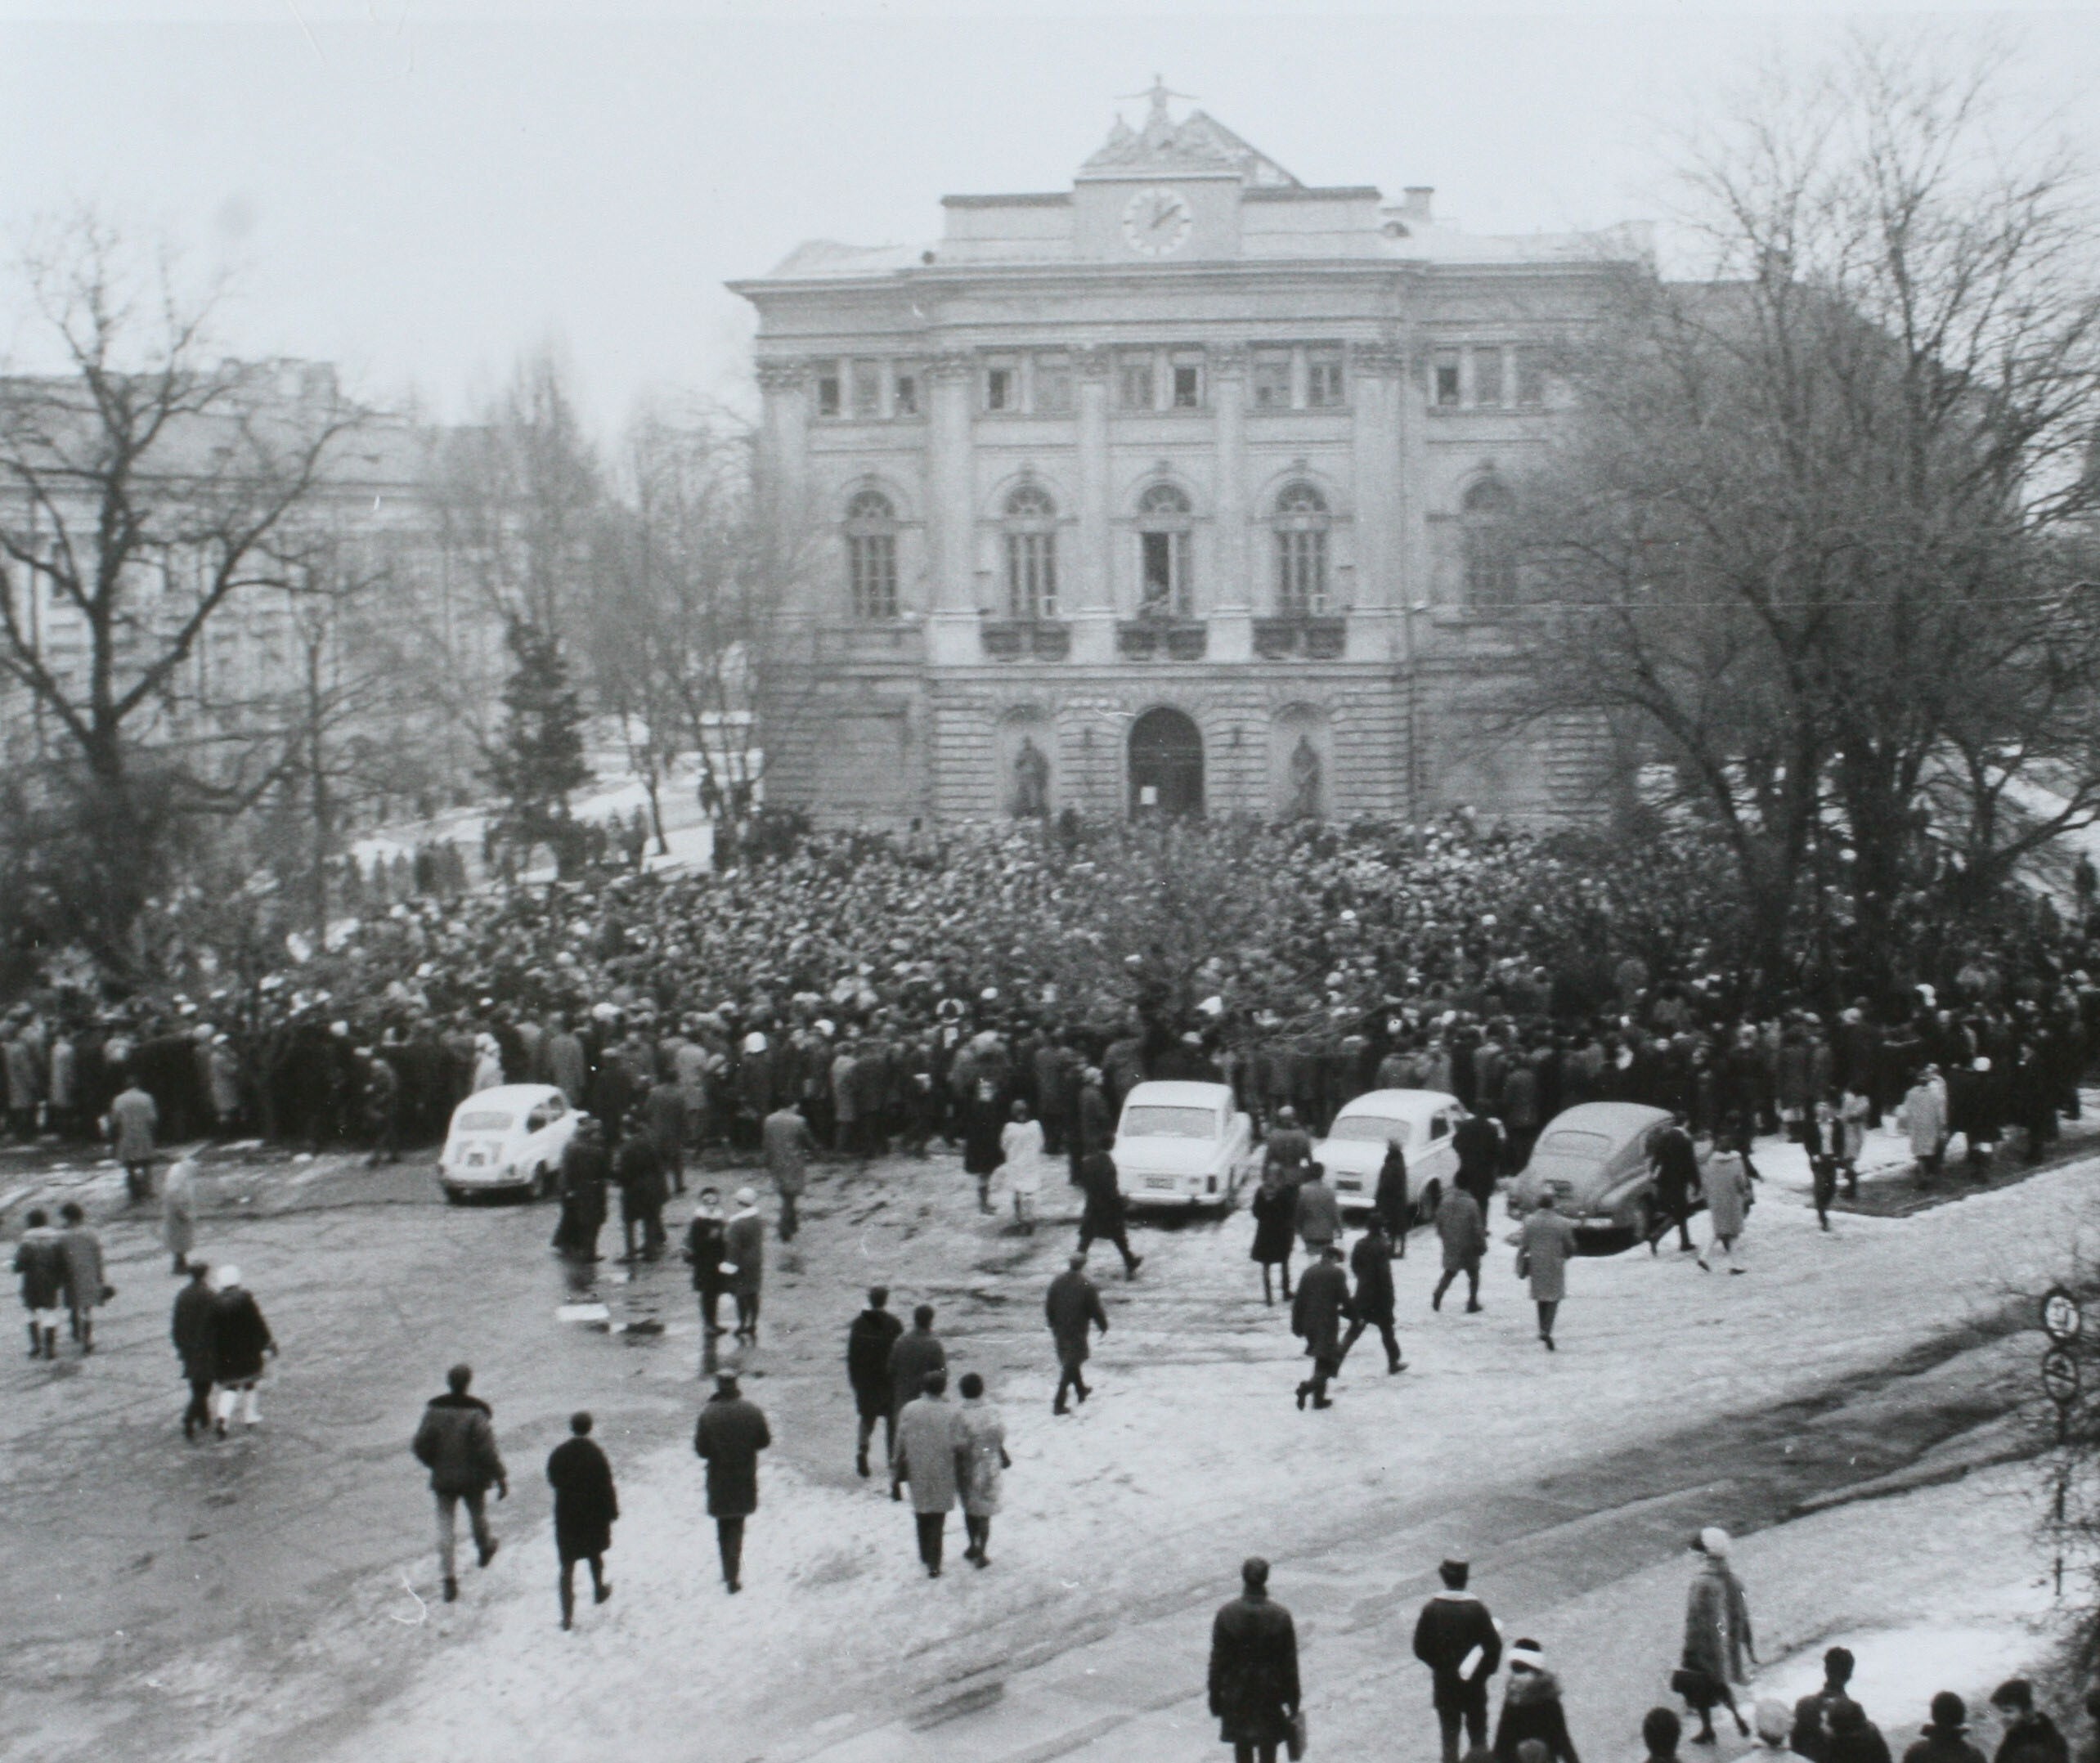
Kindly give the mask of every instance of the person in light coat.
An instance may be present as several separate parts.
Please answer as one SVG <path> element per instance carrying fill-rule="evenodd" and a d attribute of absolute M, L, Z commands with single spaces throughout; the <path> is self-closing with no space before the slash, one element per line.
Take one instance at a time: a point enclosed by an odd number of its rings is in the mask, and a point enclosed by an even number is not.
<path fill-rule="evenodd" d="M 962 1398 L 956 1412 L 956 1428 L 966 1460 L 961 1491 L 968 1544 L 964 1556 L 980 1569 L 989 1566 L 988 1546 L 992 1519 L 999 1510 L 1002 1471 L 1012 1465 L 1006 1447 L 1006 1432 L 1001 1411 L 986 1398 L 982 1376 L 973 1371 L 962 1375 L 958 1388 Z"/>
<path fill-rule="evenodd" d="M 1025 1235 L 1033 1235 L 1042 1178 L 1042 1166 L 1047 1154 L 1043 1124 L 1031 1118 L 1027 1101 L 1017 1099 L 1012 1104 L 1011 1118 L 1001 1132 L 1002 1165 L 1007 1175 L 1016 1227 Z"/>
<path fill-rule="evenodd" d="M 1575 1231 L 1568 1220 L 1557 1212 L 1556 1196 L 1550 1187 L 1542 1191 L 1538 1205 L 1524 1218 L 1517 1256 L 1518 1276 L 1527 1278 L 1537 1312 L 1539 1339 L 1548 1351 L 1555 1350 L 1554 1330 L 1558 1308 L 1565 1298 L 1565 1268 L 1575 1247 Z"/>
<path fill-rule="evenodd" d="M 895 1474 L 910 1484 L 920 1559 L 931 1578 L 941 1577 L 946 1514 L 955 1506 L 967 1469 L 965 1441 L 958 1423 L 958 1411 L 946 1400 L 947 1375 L 936 1370 L 924 1376 L 920 1396 L 905 1404 L 899 1417 Z"/>
<path fill-rule="evenodd" d="M 1737 1245 L 1746 1227 L 1748 1213 L 1752 1202 L 1751 1169 L 1747 1157 L 1740 1151 L 1717 1148 L 1703 1175 L 1712 1236 L 1707 1251 L 1698 1258 L 1701 1270 L 1712 1272 L 1712 1258 L 1717 1253 L 1727 1260 L 1730 1274 L 1740 1274 L 1748 1271 L 1738 1260 Z"/>
<path fill-rule="evenodd" d="M 1918 1074 L 1900 1107 L 1901 1118 L 1920 1182 L 1936 1178 L 1941 1170 L 1947 1133 L 1947 1115 L 1945 1094 L 1934 1067 L 1927 1066 Z"/>
<path fill-rule="evenodd" d="M 728 1279 L 738 1314 L 735 1335 L 756 1346 L 763 1280 L 765 1227 L 753 1188 L 739 1188 L 735 1196 L 736 1209 L 725 1228 L 725 1258 L 721 1271 Z"/>
<path fill-rule="evenodd" d="M 152 1097 L 135 1081 L 129 1082 L 111 1102 L 107 1118 L 107 1128 L 115 1160 L 123 1166 L 128 1194 L 134 1203 L 144 1202 L 152 1194 L 152 1168 L 155 1151 L 155 1136 L 159 1123 L 159 1110 Z"/>
<path fill-rule="evenodd" d="M 172 1272 L 178 1276 L 188 1272 L 188 1255 L 194 1246 L 198 1167 L 194 1159 L 185 1155 L 173 1164 L 164 1187 L 162 1230 L 164 1245 L 172 1255 Z"/>
<path fill-rule="evenodd" d="M 1685 1698 L 1702 1723 L 1694 1743 L 1715 1743 L 1712 1711 L 1716 1706 L 1726 1706 L 1743 1737 L 1751 1730 L 1735 1701 L 1734 1687 L 1748 1682 L 1746 1662 L 1755 1663 L 1754 1640 L 1745 1592 L 1727 1563 L 1732 1541 L 1725 1530 L 1710 1526 L 1702 1531 L 1691 1545 L 1701 1561 L 1688 1592 L 1682 1665 L 1686 1675 Z"/>

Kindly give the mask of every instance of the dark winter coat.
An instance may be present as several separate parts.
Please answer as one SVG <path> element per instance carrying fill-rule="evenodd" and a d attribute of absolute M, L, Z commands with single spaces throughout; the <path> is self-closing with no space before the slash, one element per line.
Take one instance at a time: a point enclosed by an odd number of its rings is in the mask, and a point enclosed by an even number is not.
<path fill-rule="evenodd" d="M 764 1255 L 764 1220 L 756 1211 L 738 1213 L 727 1222 L 725 1232 L 727 1263 L 736 1269 L 728 1278 L 730 1290 L 747 1296 L 757 1295 L 762 1288 Z"/>
<path fill-rule="evenodd" d="M 560 1168 L 560 1181 L 565 1213 L 570 1222 L 584 1232 L 593 1232 L 604 1223 L 607 1209 L 606 1190 L 609 1177 L 609 1158 L 601 1138 L 578 1135 L 563 1150 Z"/>
<path fill-rule="evenodd" d="M 1124 1204 L 1113 1158 L 1106 1151 L 1089 1152 L 1081 1162 L 1080 1180 L 1084 1198 L 1080 1229 L 1084 1233 L 1111 1236 L 1124 1227 Z"/>
<path fill-rule="evenodd" d="M 1254 1191 L 1250 1209 L 1256 1227 L 1250 1258 L 1265 1266 L 1287 1262 L 1295 1244 L 1295 1225 L 1298 1190 L 1295 1182 L 1286 1180 L 1272 1187 L 1265 1182 Z"/>
<path fill-rule="evenodd" d="M 1440 1710 L 1460 1709 L 1475 1697 L 1484 1696 L 1487 1683 L 1499 1667 L 1502 1648 L 1501 1637 L 1483 1602 L 1468 1592 L 1446 1590 L 1435 1595 L 1423 1606 L 1414 1635 L 1414 1655 L 1433 1671 L 1434 1706 Z M 1461 1667 L 1477 1649 L 1480 1658 L 1468 1675 L 1461 1675 Z"/>
<path fill-rule="evenodd" d="M 1106 1151 L 1113 1136 L 1113 1127 L 1106 1101 L 1097 1086 L 1088 1084 L 1080 1088 L 1075 1111 L 1077 1143 L 1082 1154 Z"/>
<path fill-rule="evenodd" d="M 682 1255 L 692 1267 L 692 1285 L 696 1293 L 720 1294 L 726 1287 L 727 1281 L 721 1270 L 727 1249 L 726 1220 L 716 1214 L 696 1214 L 689 1225 Z"/>
<path fill-rule="evenodd" d="M 1692 1197 L 1699 1189 L 1700 1181 L 1695 1148 L 1688 1132 L 1674 1124 L 1660 1130 L 1650 1144 L 1649 1155 L 1654 1173 L 1656 1198 L 1664 1213 L 1678 1217 L 1689 1211 Z"/>
<path fill-rule="evenodd" d="M 415 1457 L 430 1470 L 430 1487 L 438 1494 L 478 1493 L 508 1478 L 495 1442 L 489 1405 L 470 1395 L 448 1393 L 433 1398 L 428 1405 L 411 1447 Z"/>
<path fill-rule="evenodd" d="M 1277 1128 L 1269 1133 L 1264 1155 L 1264 1169 L 1273 1167 L 1282 1170 L 1292 1178 L 1311 1161 L 1311 1140 L 1301 1128 L 1288 1126 Z"/>
<path fill-rule="evenodd" d="M 1396 1144 L 1389 1146 L 1380 1169 L 1374 1196 L 1374 1209 L 1396 1242 L 1404 1236 L 1413 1221 L 1409 1202 L 1409 1178 L 1405 1154 Z"/>
<path fill-rule="evenodd" d="M 1567 1729 L 1558 1680 L 1549 1671 L 1521 1671 L 1511 1676 L 1494 1735 L 1492 1750 L 1497 1763 L 1517 1763 L 1518 1747 L 1528 1739 L 1537 1738 L 1546 1744 L 1552 1763 L 1580 1763 Z"/>
<path fill-rule="evenodd" d="M 213 1295 L 207 1317 L 206 1335 L 213 1379 L 222 1385 L 250 1382 L 262 1375 L 264 1356 L 273 1344 L 271 1335 L 252 1294 L 238 1285 Z"/>
<path fill-rule="evenodd" d="M 1350 1267 L 1355 1280 L 1353 1303 L 1355 1317 L 1371 1325 L 1393 1325 L 1395 1313 L 1395 1299 L 1391 1260 L 1385 1240 L 1367 1234 L 1357 1241 L 1350 1254 Z"/>
<path fill-rule="evenodd" d="M 1480 1115 L 1470 1115 L 1459 1123 L 1452 1139 L 1459 1164 L 1455 1181 L 1479 1197 L 1493 1192 L 1501 1155 L 1501 1138 L 1492 1122 Z"/>
<path fill-rule="evenodd" d="M 757 1510 L 757 1454 L 773 1442 L 762 1411 L 744 1397 L 717 1393 L 702 1408 L 696 1426 L 693 1449 L 707 1464 L 707 1481 L 709 1516 L 718 1518 L 747 1518 Z"/>
<path fill-rule="evenodd" d="M 1850 1702 L 1833 1704 L 1827 1717 L 1830 1730 L 1821 1763 L 1891 1763 L 1890 1750 L 1879 1729 Z"/>
<path fill-rule="evenodd" d="M 546 1478 L 554 1491 L 554 1521 L 559 1554 L 567 1559 L 601 1554 L 610 1548 L 612 1524 L 619 1516 L 616 1488 L 609 1463 L 596 1442 L 586 1437 L 572 1437 L 551 1451 L 545 1467 Z"/>
<path fill-rule="evenodd" d="M 1944 1729 L 1930 1723 L 1923 1729 L 1923 1736 L 1906 1749 L 1902 1763 L 1986 1763 L 1981 1752 L 1966 1738 L 1964 1728 Z"/>
<path fill-rule="evenodd" d="M 1293 1331 L 1306 1341 L 1306 1353 L 1316 1358 L 1335 1359 L 1339 1353 L 1339 1332 L 1341 1321 L 1353 1314 L 1345 1276 L 1339 1265 L 1323 1258 L 1305 1270 L 1300 1278 L 1293 1307 Z"/>
<path fill-rule="evenodd" d="M 896 1411 L 890 1366 L 893 1346 L 904 1330 L 902 1322 L 888 1311 L 869 1308 L 858 1315 L 850 1327 L 846 1357 L 849 1381 L 855 1398 L 859 1415 L 879 1418 Z"/>
<path fill-rule="evenodd" d="M 1221 1721 L 1221 1736 L 1227 1743 L 1274 1745 L 1287 1740 L 1290 1716 L 1300 1702 L 1300 1688 L 1295 1626 L 1288 1611 L 1261 1592 L 1250 1591 L 1222 1606 L 1214 1618 L 1208 1677 L 1209 1711 Z"/>
<path fill-rule="evenodd" d="M 2069 1763 L 2070 1754 L 2067 1742 L 2052 1719 L 2045 1713 L 2036 1710 L 2017 1717 L 2004 1731 L 1993 1763 Z"/>
<path fill-rule="evenodd" d="M 1084 1362 L 1089 1353 L 1089 1327 L 1097 1327 L 1104 1333 L 1109 1326 L 1097 1289 L 1082 1271 L 1069 1268 L 1052 1279 L 1046 1295 L 1045 1313 L 1061 1365 L 1069 1366 Z"/>
<path fill-rule="evenodd" d="M 30 1310 L 54 1310 L 61 1307 L 66 1281 L 65 1259 L 61 1236 L 56 1230 L 46 1226 L 29 1228 L 18 1245 L 13 1263 L 14 1271 L 20 1276 L 23 1307 Z"/>
<path fill-rule="evenodd" d="M 174 1299 L 172 1315 L 171 1335 L 186 1378 L 196 1381 L 209 1381 L 213 1374 L 210 1340 L 210 1314 L 214 1296 L 207 1286 L 194 1280 L 184 1285 Z"/>
<path fill-rule="evenodd" d="M 644 1133 L 631 1133 L 621 1144 L 614 1160 L 614 1176 L 621 1189 L 622 1218 L 637 1220 L 660 1211 L 667 1196 L 667 1182 L 662 1156 L 654 1141 Z"/>
<path fill-rule="evenodd" d="M 989 1177 L 998 1169 L 1005 1158 L 1000 1137 L 1011 1113 L 1001 1093 L 996 1091 L 989 1100 L 973 1094 L 964 1100 L 961 1110 L 963 1137 L 963 1167 L 966 1173 L 977 1177 Z"/>
<path fill-rule="evenodd" d="M 1308 1252 L 1315 1253 L 1339 1240 L 1342 1232 L 1339 1205 L 1334 1191 L 1322 1178 L 1308 1180 L 1296 1191 L 1295 1227 Z"/>
<path fill-rule="evenodd" d="M 1479 1203 L 1470 1191 L 1460 1187 L 1443 1196 L 1436 1222 L 1443 1250 L 1443 1266 L 1446 1271 L 1455 1272 L 1477 1266 L 1488 1245 L 1486 1226 Z"/>
<path fill-rule="evenodd" d="M 898 1335 L 890 1351 L 888 1366 L 893 1401 L 896 1409 L 920 1395 L 924 1378 L 930 1372 L 946 1370 L 945 1347 L 933 1331 L 914 1327 Z"/>

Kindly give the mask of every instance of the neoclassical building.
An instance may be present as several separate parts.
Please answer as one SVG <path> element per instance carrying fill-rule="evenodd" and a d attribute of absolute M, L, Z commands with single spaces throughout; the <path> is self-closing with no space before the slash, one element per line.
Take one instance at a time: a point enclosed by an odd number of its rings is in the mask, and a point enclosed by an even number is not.
<path fill-rule="evenodd" d="M 929 248 L 804 244 L 767 277 L 732 285 L 756 307 L 767 478 L 796 583 L 765 693 L 768 796 L 832 821 L 979 819 L 1076 807 L 1092 817 L 1142 810 L 1399 819 L 1461 802 L 1527 820 L 1594 810 L 1604 766 L 1601 740 L 1576 727 L 1499 734 L 1480 711 L 1519 583 L 1510 525 L 1518 465 L 1564 416 L 1547 364 L 1581 327 L 1612 267 L 1645 253 L 1642 233 L 1472 238 L 1435 215 L 1430 190 L 1308 186 L 1200 110 L 1174 119 L 1159 87 L 1142 132 L 1120 123 L 1065 192 L 945 197 L 945 236 Z"/>

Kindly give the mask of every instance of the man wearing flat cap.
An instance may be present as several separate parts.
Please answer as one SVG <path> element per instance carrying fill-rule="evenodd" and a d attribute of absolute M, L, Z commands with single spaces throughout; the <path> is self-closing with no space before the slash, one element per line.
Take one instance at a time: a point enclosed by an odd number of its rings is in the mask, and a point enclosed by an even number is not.
<path fill-rule="evenodd" d="M 1502 1648 L 1501 1633 L 1483 1604 L 1467 1590 L 1470 1567 L 1464 1559 L 1446 1559 L 1438 1568 L 1443 1587 L 1424 1605 L 1414 1637 L 1415 1656 L 1433 1671 L 1433 1702 L 1440 1726 L 1443 1763 L 1459 1763 L 1459 1733 L 1463 1725 L 1470 1748 L 1479 1749 L 1487 1743 L 1488 1683 L 1500 1666 Z"/>

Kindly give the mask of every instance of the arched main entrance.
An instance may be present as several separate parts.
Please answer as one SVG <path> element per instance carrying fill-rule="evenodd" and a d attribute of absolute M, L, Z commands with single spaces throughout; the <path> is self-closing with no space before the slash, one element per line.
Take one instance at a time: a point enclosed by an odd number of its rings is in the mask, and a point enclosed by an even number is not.
<path fill-rule="evenodd" d="M 1172 816 L 1202 814 L 1204 809 L 1204 755 L 1201 733 L 1191 719 L 1178 710 L 1161 707 L 1145 712 L 1133 724 L 1129 740 L 1129 800 L 1132 815 L 1158 814 Z"/>

